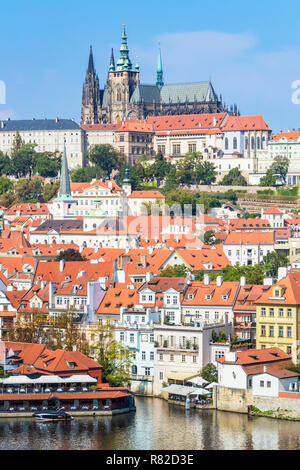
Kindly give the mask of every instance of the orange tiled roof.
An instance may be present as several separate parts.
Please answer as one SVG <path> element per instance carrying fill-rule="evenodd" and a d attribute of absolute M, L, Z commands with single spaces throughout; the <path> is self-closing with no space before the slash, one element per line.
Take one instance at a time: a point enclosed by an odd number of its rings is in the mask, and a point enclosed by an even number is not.
<path fill-rule="evenodd" d="M 248 131 L 255 130 L 264 130 L 271 131 L 270 127 L 267 124 L 264 119 L 260 114 L 256 116 L 229 116 L 224 126 L 222 126 L 222 132 L 229 131 L 236 131 L 240 130 L 240 131 L 244 130 Z"/>
<path fill-rule="evenodd" d="M 273 247 L 274 241 L 274 231 L 267 232 L 263 232 L 258 230 L 253 232 L 235 232 L 233 231 L 229 233 L 224 242 L 224 245 L 272 245 Z"/>
<path fill-rule="evenodd" d="M 299 140 L 300 134 L 300 132 L 298 131 L 290 131 L 286 132 L 281 132 L 275 135 L 272 135 L 272 140 L 274 141 L 278 141 L 282 139 L 283 138 L 287 139 L 289 141 L 295 141 Z"/>
<path fill-rule="evenodd" d="M 237 359 L 235 364 L 246 365 L 265 363 L 278 362 L 284 360 L 290 360 L 292 357 L 280 349 L 276 347 L 270 347 L 272 348 L 258 349 L 250 349 L 242 351 L 236 351 Z M 222 363 L 226 363 L 224 356 L 216 360 Z"/>

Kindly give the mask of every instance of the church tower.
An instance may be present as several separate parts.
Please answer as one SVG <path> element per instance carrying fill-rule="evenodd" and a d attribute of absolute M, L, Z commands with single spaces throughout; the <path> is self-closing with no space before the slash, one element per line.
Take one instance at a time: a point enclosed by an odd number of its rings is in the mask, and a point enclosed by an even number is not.
<path fill-rule="evenodd" d="M 81 115 L 81 124 L 92 124 L 100 122 L 101 108 L 101 101 L 100 94 L 99 79 L 96 73 L 94 66 L 92 47 L 91 45 L 90 49 L 90 53 L 88 67 L 86 74 L 85 82 L 83 86 L 82 100 Z"/>
<path fill-rule="evenodd" d="M 129 117 L 130 103 L 130 99 L 136 87 L 139 83 L 139 68 L 138 63 L 134 68 L 131 62 L 129 55 L 129 49 L 127 43 L 127 37 L 125 27 L 124 25 L 120 50 L 120 57 L 116 64 L 115 63 L 113 52 L 111 57 L 106 89 L 104 93 L 107 93 L 107 106 L 108 110 L 107 115 L 107 121 L 113 123 L 118 122 Z"/>
<path fill-rule="evenodd" d="M 59 195 L 53 200 L 52 207 L 52 214 L 54 219 L 58 219 L 60 220 L 73 218 L 74 219 L 76 218 L 75 207 L 77 205 L 77 201 L 73 197 L 71 193 L 69 172 L 68 167 L 66 151 L 66 146 L 64 143 L 64 151 L 61 163 L 60 178 L 60 184 Z"/>

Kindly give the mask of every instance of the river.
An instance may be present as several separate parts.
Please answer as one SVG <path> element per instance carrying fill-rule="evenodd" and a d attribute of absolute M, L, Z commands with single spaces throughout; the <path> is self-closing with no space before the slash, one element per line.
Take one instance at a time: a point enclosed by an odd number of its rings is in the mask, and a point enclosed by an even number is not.
<path fill-rule="evenodd" d="M 38 422 L 31 418 L 23 419 L 0 419 L 0 450 L 40 450 L 45 449 L 64 450 L 184 450 L 239 449 L 243 450 L 260 449 L 300 449 L 300 422 L 293 422 L 260 417 L 249 418 L 246 415 L 212 410 L 203 411 L 187 410 L 179 406 L 167 404 L 163 399 L 136 397 L 136 412 L 112 417 L 83 418 L 76 418 L 70 422 Z"/>

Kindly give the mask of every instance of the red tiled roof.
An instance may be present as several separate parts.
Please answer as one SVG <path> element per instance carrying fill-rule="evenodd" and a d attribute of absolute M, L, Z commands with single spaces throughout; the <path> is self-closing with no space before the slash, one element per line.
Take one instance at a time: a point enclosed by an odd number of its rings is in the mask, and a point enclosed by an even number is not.
<path fill-rule="evenodd" d="M 280 349 L 276 347 L 270 347 L 272 348 L 258 349 L 250 349 L 242 351 L 236 351 L 237 359 L 235 364 L 244 365 L 249 365 L 260 364 L 290 360 L 291 360 L 291 356 L 286 353 Z M 216 361 L 223 363 L 226 363 L 225 356 L 223 356 Z"/>
<path fill-rule="evenodd" d="M 231 131 L 248 130 L 248 131 L 255 130 L 264 130 L 271 131 L 270 127 L 267 124 L 264 119 L 260 114 L 256 116 L 229 116 L 224 126 L 221 127 L 223 132 L 227 131 Z"/>

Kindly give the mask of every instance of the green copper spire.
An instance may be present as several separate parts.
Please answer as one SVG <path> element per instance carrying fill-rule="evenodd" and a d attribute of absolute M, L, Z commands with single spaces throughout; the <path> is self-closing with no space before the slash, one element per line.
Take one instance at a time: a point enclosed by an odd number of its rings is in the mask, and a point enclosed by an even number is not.
<path fill-rule="evenodd" d="M 122 43 L 120 49 L 120 57 L 117 63 L 116 71 L 132 71 L 132 64 L 129 58 L 129 51 L 127 43 L 127 37 L 125 27 L 125 22 L 123 26 Z"/>
<path fill-rule="evenodd" d="M 124 173 L 124 177 L 123 184 L 129 184 L 131 183 L 130 179 L 129 172 L 130 171 L 128 167 L 127 166 Z"/>
<path fill-rule="evenodd" d="M 111 72 L 115 71 L 115 67 L 114 52 L 112 47 L 112 49 L 110 62 L 110 66 L 109 71 Z"/>
<path fill-rule="evenodd" d="M 58 200 L 63 201 L 67 200 L 70 201 L 74 201 L 74 199 L 72 196 L 70 186 L 69 172 L 68 167 L 66 151 L 66 146 L 64 142 L 64 151 L 61 163 L 60 180 L 60 185 L 59 196 L 55 199 Z"/>
<path fill-rule="evenodd" d="M 161 50 L 159 46 L 159 48 L 158 63 L 156 76 L 157 76 L 156 80 L 156 84 L 159 89 L 161 89 L 162 88 L 164 84 L 163 71 L 161 54 Z"/>

